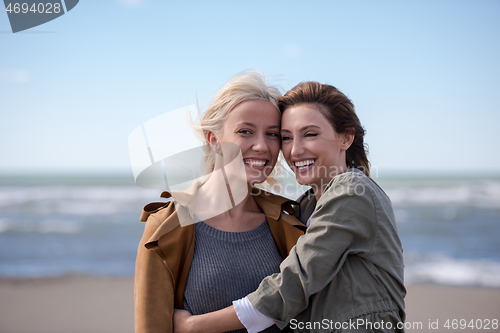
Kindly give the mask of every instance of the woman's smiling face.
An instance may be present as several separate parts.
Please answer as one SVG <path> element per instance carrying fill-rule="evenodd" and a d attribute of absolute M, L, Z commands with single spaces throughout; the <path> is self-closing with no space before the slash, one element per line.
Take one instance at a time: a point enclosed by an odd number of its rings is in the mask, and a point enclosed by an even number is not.
<path fill-rule="evenodd" d="M 243 156 L 248 184 L 263 183 L 271 173 L 277 161 L 280 148 L 280 138 L 279 134 L 280 126 L 280 114 L 276 107 L 270 102 L 259 100 L 248 100 L 237 105 L 229 114 L 224 122 L 223 131 L 219 139 L 222 142 L 228 142 L 237 144 L 240 148 Z"/>
<path fill-rule="evenodd" d="M 347 169 L 346 163 L 345 152 L 350 144 L 348 138 L 335 132 L 332 126 L 316 105 L 310 104 L 300 104 L 288 108 L 283 112 L 281 133 L 282 141 L 282 151 L 287 162 L 296 175 L 296 179 L 299 184 L 312 186 L 315 193 L 322 190 L 330 181 L 334 176 Z"/>

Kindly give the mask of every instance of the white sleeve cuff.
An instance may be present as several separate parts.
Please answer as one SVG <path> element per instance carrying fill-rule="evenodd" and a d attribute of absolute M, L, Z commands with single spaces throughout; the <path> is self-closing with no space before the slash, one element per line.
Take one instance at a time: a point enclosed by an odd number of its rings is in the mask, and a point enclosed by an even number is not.
<path fill-rule="evenodd" d="M 270 318 L 267 317 L 254 308 L 246 296 L 243 298 L 232 302 L 237 315 L 240 321 L 245 327 L 249 333 L 255 333 L 260 332 L 274 324 L 274 321 Z"/>

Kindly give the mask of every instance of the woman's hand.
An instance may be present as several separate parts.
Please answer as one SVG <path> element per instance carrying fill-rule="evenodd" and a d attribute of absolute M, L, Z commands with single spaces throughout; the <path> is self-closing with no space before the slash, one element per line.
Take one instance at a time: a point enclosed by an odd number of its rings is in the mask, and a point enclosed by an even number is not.
<path fill-rule="evenodd" d="M 175 309 L 174 314 L 173 323 L 174 333 L 213 333 L 224 332 L 246 328 L 239 320 L 233 306 L 231 306 L 220 310 L 209 313 L 198 315 L 193 315 L 185 310 Z"/>
<path fill-rule="evenodd" d="M 173 325 L 174 329 L 174 333 L 193 333 L 193 326 L 190 320 L 191 316 L 192 317 L 191 313 L 185 310 L 177 309 L 175 309 L 174 312 Z"/>

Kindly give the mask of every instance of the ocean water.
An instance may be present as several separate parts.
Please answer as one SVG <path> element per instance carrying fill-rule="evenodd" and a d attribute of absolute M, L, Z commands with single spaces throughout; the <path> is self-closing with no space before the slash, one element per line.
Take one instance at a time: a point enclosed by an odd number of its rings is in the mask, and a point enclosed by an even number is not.
<path fill-rule="evenodd" d="M 24 278 L 29 277 L 48 277 L 72 274 L 133 277 L 136 251 L 144 226 L 139 220 L 141 210 L 146 203 L 164 200 L 159 198 L 160 191 L 141 189 L 135 185 L 131 176 L 99 177 L 95 176 L 73 177 L 0 176 L 0 277 Z M 434 283 L 451 285 L 500 287 L 500 184 L 500 178 L 468 179 L 420 178 L 394 178 L 376 179 L 392 200 L 404 251 L 406 283 Z"/>
<path fill-rule="evenodd" d="M 406 284 L 419 283 L 434 283 L 452 285 L 482 286 L 500 288 L 500 194 L 500 178 L 470 179 L 459 178 L 453 179 L 421 178 L 419 179 L 382 179 L 378 181 L 392 201 L 401 240 L 403 244 L 405 264 L 405 280 Z"/>

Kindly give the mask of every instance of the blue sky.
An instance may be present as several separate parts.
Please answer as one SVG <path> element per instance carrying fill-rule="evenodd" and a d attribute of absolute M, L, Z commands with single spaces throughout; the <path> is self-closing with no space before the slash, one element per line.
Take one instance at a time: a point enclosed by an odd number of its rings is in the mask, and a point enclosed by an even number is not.
<path fill-rule="evenodd" d="M 128 135 L 139 125 L 168 111 L 192 104 L 197 96 L 205 103 L 224 82 L 239 71 L 250 68 L 259 68 L 285 92 L 300 81 L 313 80 L 334 85 L 350 97 L 366 130 L 372 164 L 382 176 L 395 173 L 500 173 L 499 132 L 500 115 L 500 2 L 492 0 L 470 1 L 420 1 L 411 3 L 399 1 L 248 1 L 177 2 L 154 0 L 82 0 L 72 11 L 53 21 L 23 32 L 12 34 L 6 13 L 0 13 L 0 171 L 46 172 L 51 171 L 84 172 L 131 172 L 127 146 Z"/>

